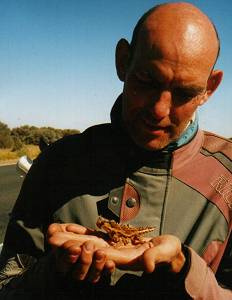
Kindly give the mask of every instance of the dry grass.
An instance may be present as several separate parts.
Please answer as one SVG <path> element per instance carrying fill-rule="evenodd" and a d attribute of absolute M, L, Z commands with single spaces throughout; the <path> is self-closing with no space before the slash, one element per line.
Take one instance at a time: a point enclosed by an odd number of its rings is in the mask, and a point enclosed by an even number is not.
<path fill-rule="evenodd" d="M 0 149 L 0 163 L 17 161 L 19 157 L 24 156 L 22 155 L 27 155 L 30 159 L 34 159 L 40 152 L 39 147 L 35 145 L 24 145 L 21 149 L 17 151 L 13 151 L 10 149 Z"/>

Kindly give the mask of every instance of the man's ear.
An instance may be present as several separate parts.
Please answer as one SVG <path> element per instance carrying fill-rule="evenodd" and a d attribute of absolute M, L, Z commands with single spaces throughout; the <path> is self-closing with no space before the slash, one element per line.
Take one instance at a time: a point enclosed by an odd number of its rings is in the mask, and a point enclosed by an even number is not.
<path fill-rule="evenodd" d="M 124 39 L 120 39 L 116 47 L 115 59 L 117 74 L 120 80 L 124 82 L 126 76 L 127 70 L 129 64 L 130 54 L 130 45 L 127 40 Z"/>
<path fill-rule="evenodd" d="M 223 72 L 220 70 L 213 70 L 207 82 L 207 89 L 204 96 L 203 96 L 201 100 L 200 105 L 204 104 L 212 94 L 213 94 L 220 84 L 222 80 L 223 76 Z"/>
<path fill-rule="evenodd" d="M 222 80 L 223 76 L 223 72 L 220 70 L 213 70 L 208 80 L 207 85 L 207 92 L 208 96 L 211 96 L 220 84 Z"/>

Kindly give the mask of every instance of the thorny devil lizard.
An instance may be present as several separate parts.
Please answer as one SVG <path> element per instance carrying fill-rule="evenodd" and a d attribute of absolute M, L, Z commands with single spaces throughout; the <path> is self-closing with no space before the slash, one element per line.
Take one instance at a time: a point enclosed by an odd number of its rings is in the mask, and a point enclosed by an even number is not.
<path fill-rule="evenodd" d="M 154 231 L 155 227 L 135 227 L 128 224 L 122 224 L 118 223 L 114 220 L 109 220 L 99 216 L 99 217 L 96 223 L 97 227 L 105 231 L 107 235 L 107 242 L 111 245 L 117 248 L 130 245 L 136 245 L 144 243 L 145 241 L 142 236 L 147 233 L 153 231 Z"/>

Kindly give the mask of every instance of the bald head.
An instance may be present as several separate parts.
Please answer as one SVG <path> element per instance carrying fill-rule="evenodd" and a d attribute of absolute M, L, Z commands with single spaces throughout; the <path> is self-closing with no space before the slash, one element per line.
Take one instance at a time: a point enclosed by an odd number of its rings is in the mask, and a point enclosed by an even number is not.
<path fill-rule="evenodd" d="M 222 70 L 212 70 L 217 57 L 219 46 L 217 35 L 214 26 L 207 16 L 194 6 L 188 3 L 170 3 L 160 5 L 150 10 L 141 18 L 136 26 L 131 45 L 124 38 L 119 41 L 116 48 L 116 66 L 119 79 L 124 82 L 122 98 L 122 117 L 125 127 L 136 144 L 148 150 L 156 150 L 161 149 L 179 137 L 188 125 L 198 107 L 205 103 L 218 87 L 222 79 L 223 74 Z"/>
<path fill-rule="evenodd" d="M 159 5 L 151 9 L 142 16 L 135 27 L 131 43 L 132 55 L 133 57 L 136 51 L 146 46 L 153 48 L 157 55 L 162 55 L 162 51 L 166 49 L 162 49 L 163 45 L 170 51 L 179 51 L 178 55 L 189 55 L 195 58 L 195 60 L 204 58 L 204 63 L 212 70 L 219 54 L 220 46 L 218 35 L 214 25 L 208 17 L 196 7 L 189 3 L 182 2 L 178 3 L 168 3 Z M 153 45 L 147 45 L 146 41 L 150 39 L 152 34 L 153 40 Z"/>

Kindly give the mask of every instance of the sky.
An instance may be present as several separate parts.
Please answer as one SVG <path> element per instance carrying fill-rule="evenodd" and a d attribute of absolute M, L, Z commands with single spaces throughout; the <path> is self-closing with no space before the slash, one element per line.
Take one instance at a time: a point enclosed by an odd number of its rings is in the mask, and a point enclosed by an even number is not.
<path fill-rule="evenodd" d="M 121 93 L 123 86 L 117 77 L 114 64 L 115 46 L 120 38 L 125 38 L 130 41 L 133 29 L 138 19 L 146 10 L 162 2 L 146 0 L 84 0 L 0 0 L 0 121 L 6 123 L 11 128 L 23 125 L 48 126 L 83 130 L 91 125 L 108 122 L 111 108 L 118 95 Z M 221 52 L 216 68 L 224 70 L 224 78 L 219 88 L 206 104 L 199 109 L 200 126 L 205 129 L 227 137 L 232 137 L 232 88 L 232 62 L 231 58 L 232 46 L 232 0 L 197 0 L 188 2 L 195 4 L 201 9 L 212 19 L 218 30 L 221 41 Z"/>

